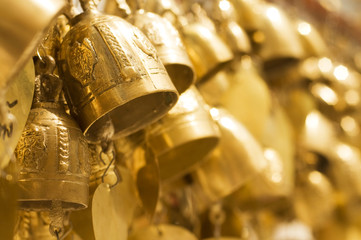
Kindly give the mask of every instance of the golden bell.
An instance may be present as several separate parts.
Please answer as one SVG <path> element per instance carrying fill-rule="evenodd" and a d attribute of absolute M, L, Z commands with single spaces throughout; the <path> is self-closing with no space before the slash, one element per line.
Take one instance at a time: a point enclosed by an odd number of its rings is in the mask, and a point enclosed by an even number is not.
<path fill-rule="evenodd" d="M 234 7 L 238 12 L 237 16 L 238 18 L 238 22 L 246 31 L 250 31 L 250 32 L 254 31 L 258 29 L 262 26 L 262 13 L 260 10 L 262 6 L 263 1 L 261 0 L 230 0 Z"/>
<path fill-rule="evenodd" d="M 154 46 L 160 59 L 164 65 L 170 77 L 179 93 L 183 93 L 194 82 L 195 76 L 192 63 L 190 61 L 177 29 L 166 19 L 156 14 L 148 12 L 146 14 L 142 9 L 131 16 L 130 22 L 141 30 L 148 38 Z"/>
<path fill-rule="evenodd" d="M 304 21 L 298 20 L 300 21 L 295 21 L 294 25 L 296 28 L 303 46 L 307 55 L 310 56 L 318 56 L 322 57 L 327 55 L 329 51 L 326 44 L 325 40 L 323 39 L 321 35 L 313 25 L 305 21 Z"/>
<path fill-rule="evenodd" d="M 320 172 L 316 171 L 307 171 L 307 173 L 300 172 L 299 183 L 296 185 L 294 201 L 294 205 L 295 211 L 299 219 L 306 223 L 308 225 L 317 228 L 323 225 L 331 216 L 334 209 L 333 194 L 333 188 L 330 182 L 325 175 Z"/>
<path fill-rule="evenodd" d="M 210 111 L 213 118 L 218 124 L 221 134 L 220 144 L 192 174 L 193 179 L 192 188 L 195 203 L 200 210 L 204 210 L 207 204 L 215 202 L 227 196 L 239 188 L 258 173 L 262 172 L 267 165 L 266 159 L 264 157 L 262 147 L 254 138 L 248 130 L 230 114 L 225 109 L 213 108 Z"/>
<path fill-rule="evenodd" d="M 209 29 L 205 26 L 199 23 L 193 23 L 183 27 L 182 33 L 185 45 L 189 56 L 194 66 L 196 72 L 197 78 L 197 82 L 207 81 L 210 77 L 222 69 L 230 63 L 233 58 L 233 55 L 231 50 L 219 36 L 214 32 Z"/>
<path fill-rule="evenodd" d="M 6 82 L 10 80 L 26 63 L 34 53 L 37 46 L 41 40 L 50 24 L 65 6 L 65 1 L 52 0 L 45 2 L 33 0 L 29 1 L 17 0 L 6 0 L 2 2 L 3 6 L 0 11 L 0 15 L 3 23 L 0 27 L 0 74 L 0 88 L 3 88 Z"/>
<path fill-rule="evenodd" d="M 271 70 L 280 71 L 277 67 L 295 63 L 304 57 L 305 53 L 301 41 L 288 16 L 279 8 L 275 4 L 264 3 L 261 9 L 263 18 L 261 28 L 252 36 L 252 40 L 261 46 L 256 50 L 257 54 L 264 60 L 264 68 L 267 70 Z"/>
<path fill-rule="evenodd" d="M 207 13 L 214 22 L 216 27 L 217 32 L 225 43 L 229 46 L 235 55 L 240 55 L 251 52 L 251 44 L 247 34 L 239 24 L 237 23 L 238 15 L 236 10 L 231 2 L 227 0 L 218 0 L 210 4 L 210 9 L 205 8 L 207 11 Z"/>
<path fill-rule="evenodd" d="M 255 64 L 249 56 L 243 56 L 240 61 L 235 62 L 234 71 L 224 72 L 218 72 L 215 76 L 199 86 L 200 91 L 204 97 L 207 103 L 215 105 L 221 105 L 225 108 L 251 132 L 254 137 L 258 140 L 262 139 L 267 119 L 271 111 L 271 92 L 265 81 L 261 76 Z"/>
<path fill-rule="evenodd" d="M 67 99 L 72 113 L 77 120 L 85 136 L 91 140 L 108 139 L 115 135 L 128 135 L 157 120 L 167 113 L 176 102 L 178 97 L 177 91 L 169 78 L 165 69 L 157 56 L 153 46 L 140 30 L 119 17 L 101 14 L 84 0 L 82 4 L 85 11 L 71 20 L 72 27 L 63 40 L 59 54 L 59 71 L 63 77 Z"/>
<path fill-rule="evenodd" d="M 179 100 L 175 107 L 163 118 L 148 128 L 148 140 L 150 145 L 158 156 L 161 179 L 165 180 L 173 177 L 177 177 L 187 172 L 198 163 L 217 145 L 219 138 L 219 132 L 209 113 L 205 108 L 205 103 L 195 87 L 192 87 L 181 95 Z"/>
<path fill-rule="evenodd" d="M 19 175 L 18 179 L 19 193 L 18 202 L 21 209 L 29 210 L 46 211 L 51 209 L 53 201 L 61 202 L 63 210 L 74 210 L 87 207 L 88 201 L 88 179 L 89 175 L 88 156 L 88 146 L 76 122 L 66 113 L 62 104 L 59 100 L 62 85 L 61 80 L 52 74 L 44 73 L 37 77 L 33 104 L 24 130 L 16 148 L 15 153 L 19 169 Z"/>

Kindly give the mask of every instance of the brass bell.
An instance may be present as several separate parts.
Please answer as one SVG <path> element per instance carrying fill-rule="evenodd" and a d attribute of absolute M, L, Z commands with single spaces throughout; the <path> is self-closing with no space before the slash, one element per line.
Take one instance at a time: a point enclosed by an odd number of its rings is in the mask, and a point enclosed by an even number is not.
<path fill-rule="evenodd" d="M 217 32 L 224 41 L 231 49 L 236 56 L 245 54 L 251 52 L 251 44 L 247 34 L 243 29 L 237 22 L 238 15 L 236 10 L 231 2 L 227 0 L 218 0 L 211 3 L 208 10 L 207 5 L 204 6 L 208 14 L 215 24 Z"/>
<path fill-rule="evenodd" d="M 183 27 L 182 32 L 183 37 L 186 48 L 189 56 L 194 66 L 196 72 L 197 78 L 196 82 L 203 82 L 207 80 L 216 73 L 222 69 L 230 63 L 234 56 L 231 50 L 221 38 L 214 32 L 208 28 L 204 25 L 200 23 L 195 22 L 190 24 Z"/>
<path fill-rule="evenodd" d="M 264 60 L 264 66 L 265 70 L 270 71 L 270 70 L 279 71 L 279 67 L 282 67 L 296 63 L 306 56 L 300 39 L 290 19 L 282 9 L 278 8 L 276 5 L 268 3 L 263 3 L 261 8 L 262 24 L 260 28 L 251 36 L 252 41 L 259 45 L 259 49 L 255 49 L 257 54 Z M 282 34 L 286 32 L 288 34 Z"/>
<path fill-rule="evenodd" d="M 243 56 L 240 61 L 235 62 L 234 71 L 222 72 L 217 73 L 215 76 L 199 86 L 200 91 L 208 103 L 215 105 L 221 105 L 226 109 L 250 131 L 257 140 L 261 140 L 266 124 L 266 120 L 270 113 L 272 104 L 271 97 L 271 92 L 265 81 L 261 76 L 254 61 L 248 56 Z"/>
<path fill-rule="evenodd" d="M 26 124 L 15 151 L 15 155 L 19 166 L 19 175 L 18 179 L 19 193 L 18 202 L 20 208 L 26 210 L 47 211 L 51 210 L 54 203 L 60 203 L 63 210 L 75 210 L 87 207 L 88 201 L 88 179 L 89 175 L 88 156 L 88 146 L 77 124 L 65 111 L 62 103 L 59 99 L 62 88 L 62 84 L 61 80 L 50 72 L 45 72 L 37 76 L 35 80 L 35 90 L 33 104 Z M 51 62 L 49 56 L 47 64 L 56 64 Z"/>
<path fill-rule="evenodd" d="M 192 63 L 191 63 L 184 46 L 178 31 L 168 20 L 156 14 L 148 12 L 144 12 L 144 10 L 139 10 L 132 15 L 129 19 L 129 21 L 141 30 L 149 39 L 154 46 L 160 59 L 164 65 L 170 77 L 179 93 L 182 93 L 189 88 L 192 83 L 194 82 L 195 76 Z"/>
<path fill-rule="evenodd" d="M 224 109 L 218 108 L 211 108 L 210 112 L 219 127 L 221 134 L 220 142 L 218 146 L 192 174 L 193 182 L 191 186 L 195 203 L 201 212 L 211 203 L 213 203 L 225 197 L 238 189 L 258 173 L 262 172 L 267 165 L 266 159 L 264 158 L 263 151 L 261 146 L 246 128 Z"/>
<path fill-rule="evenodd" d="M 320 172 L 314 170 L 312 171 L 300 172 L 298 178 L 299 182 L 296 186 L 295 192 L 294 205 L 295 211 L 299 219 L 306 223 L 308 225 L 314 228 L 318 228 L 323 225 L 324 225 L 331 216 L 334 209 L 333 188 L 331 183 L 325 175 Z"/>
<path fill-rule="evenodd" d="M 77 120 L 85 136 L 90 140 L 95 141 L 130 134 L 157 120 L 167 113 L 177 101 L 178 94 L 165 69 L 157 56 L 153 46 L 140 30 L 119 17 L 108 15 L 104 15 L 97 11 L 94 6 L 85 0 L 81 1 L 84 12 L 71 20 L 72 27 L 63 40 L 59 54 L 59 71 L 63 77 L 67 99 L 72 113 Z"/>
<path fill-rule="evenodd" d="M 162 180 L 179 177 L 194 167 L 217 145 L 219 138 L 219 132 L 217 126 L 213 121 L 208 111 L 206 110 L 204 101 L 195 87 L 192 87 L 181 95 L 179 100 L 175 107 L 163 118 L 147 128 L 147 138 L 151 147 L 153 148 L 159 160 L 160 176 Z"/>
<path fill-rule="evenodd" d="M 327 55 L 329 50 L 328 50 L 326 42 L 318 31 L 313 25 L 305 21 L 300 20 L 296 21 L 295 21 L 294 25 L 296 28 L 302 44 L 304 48 L 307 55 L 310 56 L 317 56 L 321 57 Z"/>
<path fill-rule="evenodd" d="M 40 1 L 7 0 L 6 0 L 2 2 L 3 6 L 0 10 L 0 14 L 3 23 L 0 27 L 0 80 L 0 88 L 4 87 L 7 81 L 11 80 L 14 76 L 26 63 L 31 57 L 37 46 L 41 40 L 50 24 L 63 9 L 66 1 L 62 0 L 50 0 L 46 2 Z"/>

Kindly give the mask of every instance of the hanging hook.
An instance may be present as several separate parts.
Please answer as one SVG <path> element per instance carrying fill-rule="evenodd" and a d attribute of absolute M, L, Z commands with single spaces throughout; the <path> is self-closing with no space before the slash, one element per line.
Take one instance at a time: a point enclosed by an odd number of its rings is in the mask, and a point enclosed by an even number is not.
<path fill-rule="evenodd" d="M 102 183 L 106 182 L 104 180 L 104 179 L 108 171 L 113 164 L 115 160 L 115 152 L 116 151 L 112 150 L 112 158 L 110 162 L 106 168 L 101 178 L 102 179 Z M 116 180 L 115 184 L 110 185 L 109 187 L 110 189 L 116 186 L 118 183 L 122 181 L 122 177 L 121 176 L 115 167 L 114 170 L 113 170 L 116 176 L 117 180 Z"/>
<path fill-rule="evenodd" d="M 57 239 L 58 240 L 60 240 L 59 233 L 56 229 L 54 232 Z"/>

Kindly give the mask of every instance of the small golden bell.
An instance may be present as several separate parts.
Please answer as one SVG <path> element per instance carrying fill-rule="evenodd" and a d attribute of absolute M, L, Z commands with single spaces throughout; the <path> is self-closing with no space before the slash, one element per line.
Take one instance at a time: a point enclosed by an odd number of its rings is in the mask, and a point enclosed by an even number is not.
<path fill-rule="evenodd" d="M 65 111 L 63 105 L 59 100 L 59 96 L 62 88 L 61 80 L 53 74 L 48 73 L 44 73 L 36 77 L 34 100 L 31 111 L 21 137 L 16 148 L 15 153 L 20 170 L 18 179 L 19 193 L 18 201 L 20 208 L 26 210 L 49 211 L 55 201 L 61 203 L 61 207 L 66 210 L 75 210 L 87 207 L 88 201 L 88 179 L 89 175 L 88 156 L 88 149 L 87 144 L 78 125 Z"/>
<path fill-rule="evenodd" d="M 185 173 L 197 165 L 217 144 L 219 140 L 219 130 L 206 108 L 204 101 L 194 86 L 181 95 L 180 99 L 174 108 L 162 119 L 148 127 L 147 138 L 150 144 L 157 156 L 159 161 L 160 175 L 162 180 L 170 178 L 175 178 Z"/>
<path fill-rule="evenodd" d="M 178 31 L 168 20 L 156 14 L 148 12 L 146 14 L 143 10 L 139 10 L 129 20 L 147 36 L 155 47 L 158 55 L 179 93 L 182 93 L 189 88 L 194 81 L 195 75 L 192 64 L 188 56 Z"/>

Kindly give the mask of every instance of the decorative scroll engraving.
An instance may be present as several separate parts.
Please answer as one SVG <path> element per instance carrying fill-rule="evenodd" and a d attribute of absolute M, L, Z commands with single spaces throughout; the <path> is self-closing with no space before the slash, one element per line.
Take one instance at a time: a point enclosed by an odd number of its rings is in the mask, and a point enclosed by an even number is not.
<path fill-rule="evenodd" d="M 58 172 L 61 173 L 65 173 L 69 171 L 69 158 L 70 153 L 69 144 L 69 135 L 68 128 L 67 128 L 63 126 L 59 126 L 57 127 L 58 137 L 58 147 L 59 151 L 58 160 Z"/>
<path fill-rule="evenodd" d="M 143 33 L 145 33 L 148 38 L 152 43 L 153 45 L 158 46 L 164 45 L 163 39 L 162 36 L 160 36 L 161 31 L 160 26 L 155 23 L 151 22 L 144 24 L 141 29 Z"/>
<path fill-rule="evenodd" d="M 145 38 L 145 36 L 137 28 L 133 28 L 133 33 L 135 38 L 133 40 L 136 46 L 146 54 L 149 56 L 150 56 L 155 59 L 157 59 L 156 50 L 149 40 Z"/>
<path fill-rule="evenodd" d="M 47 128 L 32 124 L 27 126 L 24 130 L 16 148 L 15 153 L 18 162 L 22 169 L 21 171 L 28 172 L 40 172 L 40 162 L 47 157 L 45 138 L 46 129 Z"/>
<path fill-rule="evenodd" d="M 76 80 L 78 80 L 83 86 L 87 86 L 94 79 L 93 74 L 94 69 L 95 65 L 98 61 L 96 53 L 92 43 L 88 38 L 84 38 L 82 43 L 76 41 L 71 47 L 70 45 L 69 53 L 67 56 L 68 59 L 70 72 Z"/>
<path fill-rule="evenodd" d="M 89 175 L 90 173 L 90 165 L 88 161 L 89 159 L 90 161 L 91 157 L 89 153 L 88 145 L 84 138 L 79 138 L 78 152 L 78 156 L 79 162 L 78 166 L 79 168 L 75 171 L 83 175 Z"/>
<path fill-rule="evenodd" d="M 132 56 L 128 56 L 123 49 L 109 27 L 104 23 L 99 23 L 95 25 L 95 26 L 99 32 L 105 42 L 108 46 L 108 48 L 111 52 L 118 66 L 120 71 L 121 77 L 124 81 L 131 81 L 137 79 L 141 73 L 141 68 L 134 63 L 134 59 L 132 62 Z"/>

